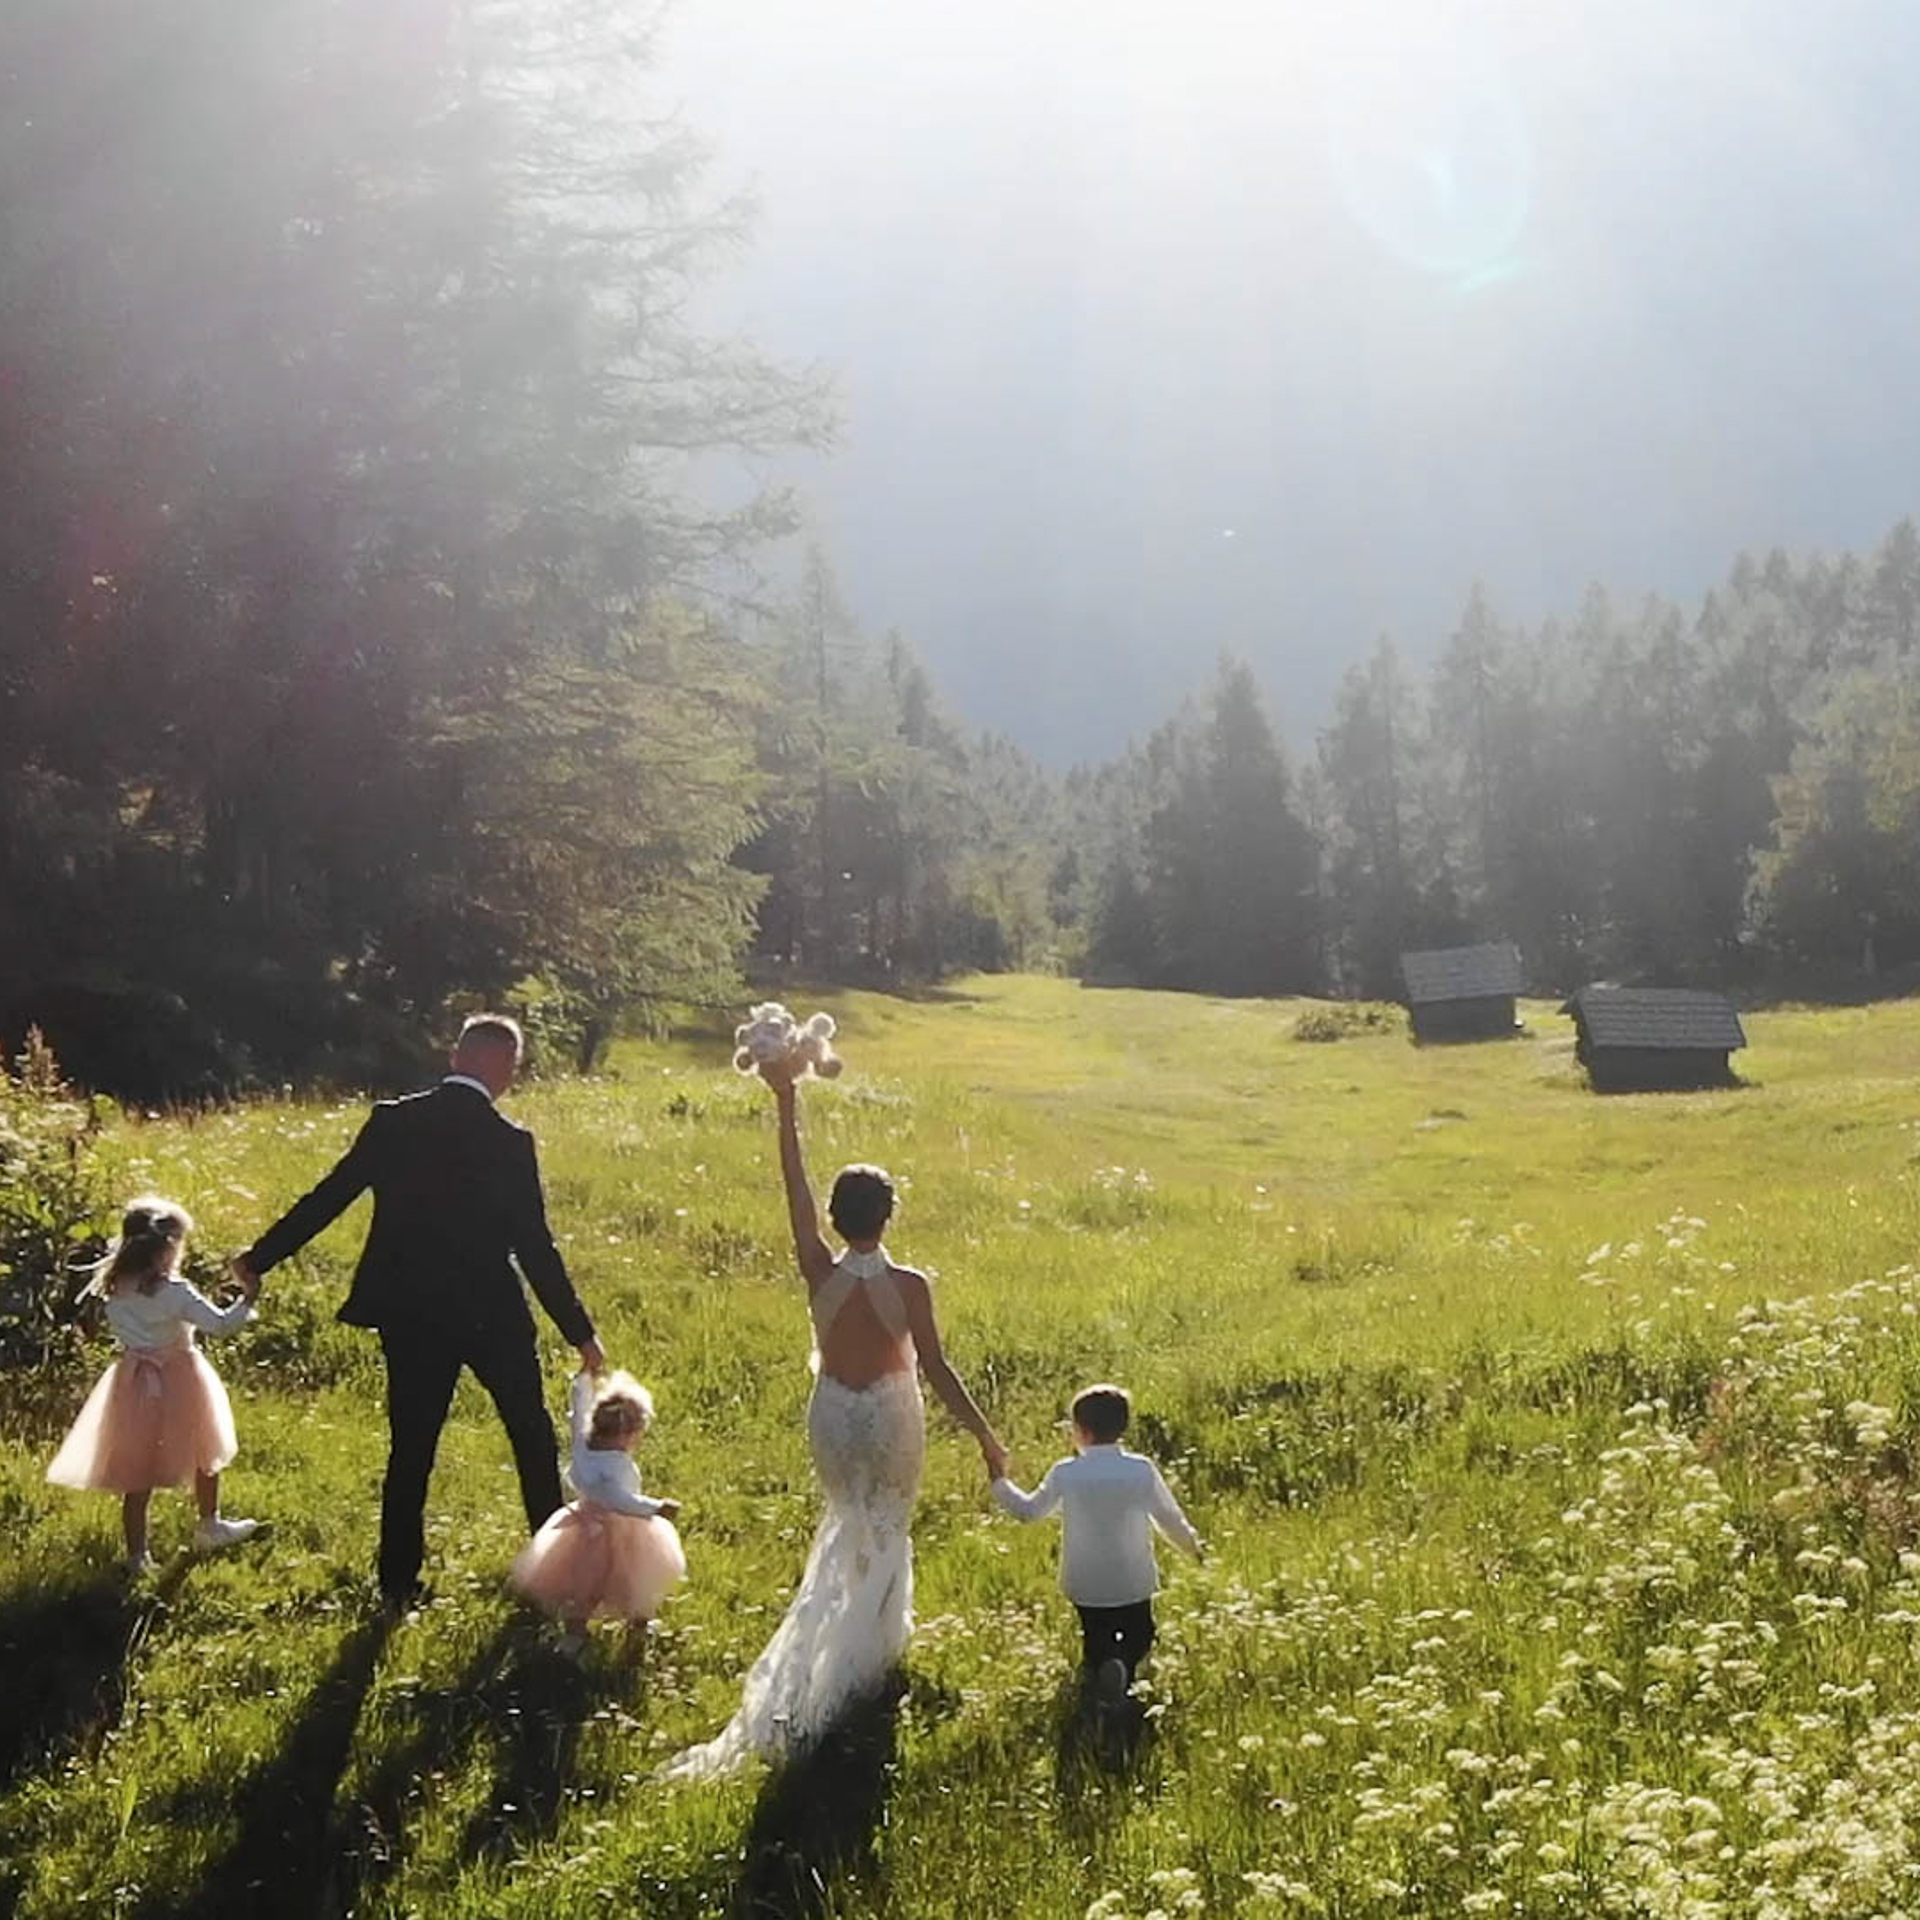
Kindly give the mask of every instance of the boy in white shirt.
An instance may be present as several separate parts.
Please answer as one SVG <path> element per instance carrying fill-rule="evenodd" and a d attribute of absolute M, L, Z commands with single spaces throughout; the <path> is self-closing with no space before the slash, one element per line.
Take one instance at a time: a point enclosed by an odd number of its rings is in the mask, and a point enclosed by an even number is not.
<path fill-rule="evenodd" d="M 1159 1585 L 1151 1531 L 1153 1525 L 1198 1560 L 1202 1544 L 1153 1462 L 1118 1445 L 1130 1419 L 1130 1397 L 1118 1386 L 1102 1383 L 1079 1392 L 1069 1409 L 1076 1454 L 1051 1466 L 1034 1494 L 1025 1493 L 1002 1473 L 991 1481 L 997 1504 L 1017 1518 L 1031 1522 L 1063 1508 L 1062 1588 L 1080 1614 L 1086 1672 L 1104 1698 L 1115 1701 L 1125 1694 L 1155 1635 L 1151 1598 Z"/>

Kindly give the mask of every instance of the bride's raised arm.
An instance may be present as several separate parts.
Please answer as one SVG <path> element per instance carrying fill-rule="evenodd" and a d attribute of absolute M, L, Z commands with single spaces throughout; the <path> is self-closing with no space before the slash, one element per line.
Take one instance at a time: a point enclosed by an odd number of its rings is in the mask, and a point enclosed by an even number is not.
<path fill-rule="evenodd" d="M 797 1122 L 798 1098 L 794 1079 L 767 1076 L 776 1103 L 780 1160 L 798 1266 L 810 1287 L 818 1285 L 833 1268 L 833 1254 L 819 1231 L 816 1203 L 806 1173 Z"/>

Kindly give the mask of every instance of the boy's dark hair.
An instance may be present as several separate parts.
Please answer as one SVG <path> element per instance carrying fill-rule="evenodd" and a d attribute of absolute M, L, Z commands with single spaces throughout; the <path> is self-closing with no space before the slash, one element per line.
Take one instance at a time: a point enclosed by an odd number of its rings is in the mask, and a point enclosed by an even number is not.
<path fill-rule="evenodd" d="M 1130 1417 L 1130 1398 L 1124 1389 L 1111 1383 L 1101 1383 L 1084 1389 L 1075 1396 L 1069 1411 L 1075 1425 L 1097 1444 L 1107 1444 L 1118 1440 L 1125 1433 Z"/>
<path fill-rule="evenodd" d="M 837 1232 L 846 1240 L 877 1238 L 893 1214 L 895 1203 L 895 1190 L 890 1176 L 878 1166 L 855 1164 L 842 1169 L 834 1181 L 829 1200 L 829 1216 Z"/>

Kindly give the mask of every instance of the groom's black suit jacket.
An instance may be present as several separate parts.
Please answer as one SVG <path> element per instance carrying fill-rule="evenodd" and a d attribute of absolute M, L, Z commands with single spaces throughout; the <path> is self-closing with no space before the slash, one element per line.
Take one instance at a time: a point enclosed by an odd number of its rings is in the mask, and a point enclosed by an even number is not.
<path fill-rule="evenodd" d="M 593 1326 L 566 1273 L 548 1225 L 532 1135 L 500 1113 L 480 1089 L 449 1080 L 426 1092 L 377 1104 L 349 1150 L 331 1171 L 257 1241 L 246 1257 L 261 1274 L 303 1247 L 369 1187 L 375 1196 L 372 1224 L 349 1294 L 337 1317 L 342 1321 L 398 1333 L 416 1329 L 465 1338 L 532 1333 L 532 1321 L 514 1261 L 567 1341 L 577 1346 L 593 1338 Z"/>

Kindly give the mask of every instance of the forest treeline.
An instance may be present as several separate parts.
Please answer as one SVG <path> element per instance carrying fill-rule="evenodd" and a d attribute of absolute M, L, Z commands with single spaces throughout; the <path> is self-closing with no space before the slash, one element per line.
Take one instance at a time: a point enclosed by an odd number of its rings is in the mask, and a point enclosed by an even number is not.
<path fill-rule="evenodd" d="M 870 684 L 911 691 L 885 711 L 895 770 L 865 784 L 849 757 L 818 790 L 845 813 L 832 861 L 794 861 L 807 836 L 788 841 L 758 927 L 762 953 L 790 954 L 786 927 L 839 928 L 855 943 L 834 959 L 887 971 L 1054 964 L 1099 980 L 1214 992 L 1397 997 L 1402 951 L 1503 936 L 1516 941 L 1536 991 L 1566 990 L 1595 979 L 1848 996 L 1920 974 L 1920 530 L 1904 520 L 1869 555 L 1741 557 L 1695 610 L 1591 589 L 1571 616 L 1528 627 L 1503 622 L 1481 587 L 1422 669 L 1410 669 L 1386 640 L 1346 671 L 1310 757 L 1290 756 L 1250 666 L 1223 656 L 1208 686 L 1112 763 L 1048 778 L 1001 742 L 970 742 L 931 716 L 921 669 L 868 662 Z"/>
<path fill-rule="evenodd" d="M 1696 610 L 1648 597 L 1625 604 L 1595 586 L 1571 615 L 1528 628 L 1504 623 L 1480 586 L 1424 671 L 1410 671 L 1388 641 L 1346 671 L 1312 759 L 1290 777 L 1245 667 L 1225 661 L 1212 693 L 1115 766 L 1066 786 L 1108 828 L 1087 908 L 1089 965 L 1098 973 L 1181 987 L 1395 996 L 1401 951 L 1503 936 L 1516 941 L 1536 990 L 1564 990 L 1593 979 L 1851 994 L 1911 973 L 1920 958 L 1920 533 L 1904 520 L 1868 555 L 1742 557 Z"/>
<path fill-rule="evenodd" d="M 1519 629 L 1479 590 L 1428 668 L 1413 670 L 1386 643 L 1348 673 L 1311 757 L 1290 756 L 1251 669 L 1225 658 L 1187 706 L 1108 765 L 1056 774 L 951 714 L 908 638 L 862 634 L 818 553 L 781 583 L 795 500 L 737 477 L 833 435 L 829 386 L 699 323 L 701 283 L 745 240 L 748 209 L 707 193 L 699 147 L 657 100 L 651 15 L 622 0 L 284 0 L 250 9 L 123 0 L 15 0 L 0 34 L 0 1038 L 41 1024 L 80 1077 L 150 1098 L 298 1077 L 391 1078 L 462 1003 L 511 999 L 551 1043 L 584 1060 L 634 1011 L 732 1000 L 754 975 L 908 985 L 970 968 L 1052 966 L 1106 979 L 1224 992 L 1391 993 L 1400 948 L 1502 933 L 1519 941 L 1534 981 L 1810 978 L 1840 987 L 1920 960 L 1920 535 L 1905 523 L 1867 557 L 1743 560 L 1697 611 L 1592 594 L 1567 619 Z M 1167 636 L 1205 664 L 1206 633 Z"/>

